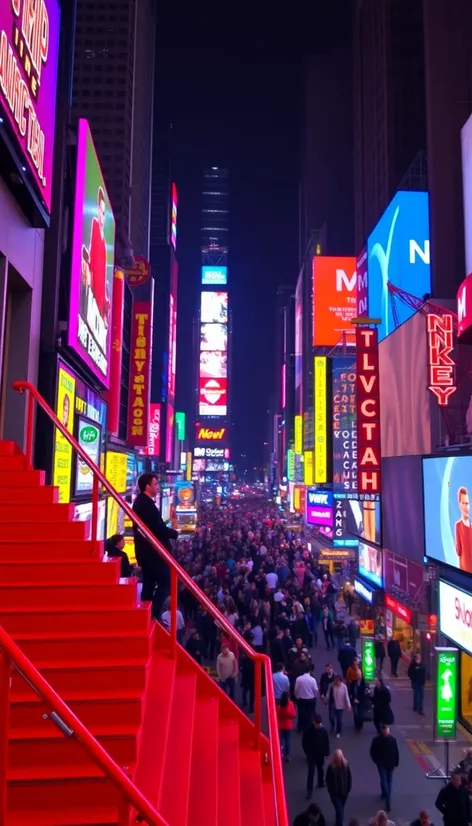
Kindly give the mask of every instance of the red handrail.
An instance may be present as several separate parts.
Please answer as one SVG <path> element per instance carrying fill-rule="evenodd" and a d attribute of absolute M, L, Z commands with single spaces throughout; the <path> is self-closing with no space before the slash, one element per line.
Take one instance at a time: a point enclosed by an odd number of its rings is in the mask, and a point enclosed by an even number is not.
<path fill-rule="evenodd" d="M 150 544 L 169 566 L 171 573 L 171 594 L 177 594 L 176 583 L 180 580 L 218 624 L 228 637 L 235 641 L 240 649 L 255 662 L 255 685 L 261 687 L 260 669 L 264 667 L 266 679 L 266 701 L 270 755 L 270 759 L 273 769 L 275 804 L 277 826 L 289 826 L 278 731 L 278 725 L 270 659 L 265 655 L 256 653 L 192 579 L 178 564 L 172 556 L 141 521 L 129 505 L 114 488 L 55 414 L 32 384 L 28 382 L 16 381 L 12 386 L 20 394 L 29 393 L 27 408 L 26 454 L 28 467 L 33 468 L 34 406 L 31 402 L 32 397 L 56 427 L 94 474 L 94 481 L 92 497 L 92 543 L 97 541 L 96 531 L 98 522 L 99 482 L 116 501 L 127 516 L 138 528 Z M 255 747 L 260 750 L 261 742 L 261 689 L 255 695 L 254 725 L 255 729 Z M 171 652 L 176 655 L 176 623 L 177 601 L 174 597 L 171 601 Z M 160 820 L 158 826 L 165 826 L 164 821 Z"/>

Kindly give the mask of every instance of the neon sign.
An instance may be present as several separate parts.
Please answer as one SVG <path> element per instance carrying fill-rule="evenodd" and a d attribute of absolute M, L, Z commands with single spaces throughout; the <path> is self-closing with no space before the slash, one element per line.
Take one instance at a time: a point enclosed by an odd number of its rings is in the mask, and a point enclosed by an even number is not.
<path fill-rule="evenodd" d="M 207 427 L 197 426 L 197 432 L 196 436 L 197 440 L 206 441 L 220 441 L 224 439 L 226 432 L 225 426 L 217 430 L 212 429 Z"/>
<path fill-rule="evenodd" d="M 378 330 L 357 326 L 356 333 L 357 398 L 358 443 L 358 492 L 363 493 L 380 493 L 381 489 L 380 420 L 380 401 L 378 351 Z"/>
<path fill-rule="evenodd" d="M 177 224 L 177 206 L 178 200 L 177 189 L 175 183 L 172 183 L 172 190 L 171 223 L 171 227 L 170 238 L 174 251 L 176 248 Z"/>
<path fill-rule="evenodd" d="M 435 396 L 439 406 L 447 406 L 449 402 L 449 397 L 455 392 L 456 388 L 454 381 L 455 364 L 450 355 L 453 350 L 453 318 L 451 314 L 438 315 L 434 314 L 427 314 L 426 325 L 428 341 L 428 388 Z"/>

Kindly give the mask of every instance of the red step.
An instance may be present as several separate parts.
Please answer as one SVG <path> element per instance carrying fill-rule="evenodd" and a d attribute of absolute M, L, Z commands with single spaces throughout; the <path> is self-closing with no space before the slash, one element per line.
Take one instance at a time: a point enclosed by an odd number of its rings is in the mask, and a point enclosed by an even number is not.
<path fill-rule="evenodd" d="M 219 722 L 219 705 L 216 697 L 197 696 L 194 730 L 192 762 L 191 767 L 189 805 L 192 822 L 196 826 L 218 826 L 218 744 Z M 212 793 L 207 795 L 201 795 L 204 788 L 212 789 Z"/>
<path fill-rule="evenodd" d="M 140 631 L 131 631 L 127 629 L 119 631 L 113 629 L 106 632 L 99 626 L 94 630 L 71 637 L 57 636 L 43 637 L 40 633 L 36 636 L 21 634 L 14 634 L 13 637 L 24 653 L 39 669 L 56 666 L 65 668 L 72 667 L 79 663 L 85 666 L 89 664 L 117 665 L 122 659 L 128 662 L 134 659 L 138 663 L 147 662 L 151 652 L 151 644 L 150 627 Z"/>
<path fill-rule="evenodd" d="M 34 504 L 29 502 L 25 503 L 12 503 L 4 504 L 0 503 L 0 524 L 17 523 L 23 522 L 28 523 L 64 523 L 73 520 L 75 508 L 75 504 L 66 504 L 46 503 Z M 38 490 L 49 490 L 46 488 L 38 488 Z"/>
<path fill-rule="evenodd" d="M 34 486 L 26 488 L 22 487 L 18 488 L 0 487 L 0 504 L 23 504 L 25 501 L 33 505 L 57 503 L 59 500 L 59 488 L 51 486 Z"/>
<path fill-rule="evenodd" d="M 49 729 L 43 737 L 38 737 L 35 729 L 31 732 L 32 736 L 26 731 L 11 731 L 9 739 L 9 767 L 14 772 L 16 768 L 21 769 L 24 777 L 28 773 L 36 771 L 35 767 L 40 766 L 43 770 L 48 766 L 63 764 L 77 771 L 79 767 L 88 772 L 89 758 L 79 742 L 73 737 L 67 738 L 48 720 Z M 91 727 L 90 731 L 120 767 L 128 767 L 134 763 L 136 758 L 136 726 L 122 724 L 120 732 L 114 727 L 113 732 L 108 733 L 105 726 Z"/>
<path fill-rule="evenodd" d="M 23 454 L 19 453 L 13 453 L 9 455 L 0 454 L 0 471 L 23 471 L 27 469 L 27 463 L 26 458 Z"/>
<path fill-rule="evenodd" d="M 170 710 L 170 735 L 168 739 L 165 759 L 160 802 L 157 809 L 170 826 L 177 826 L 188 823 L 189 807 L 190 774 L 192 759 L 197 677 L 195 672 L 178 672 L 172 698 L 172 706 Z M 197 821 L 191 821 L 197 826 Z"/>
<path fill-rule="evenodd" d="M 82 637 L 87 633 L 91 634 L 99 630 L 103 633 L 114 631 L 115 633 L 137 631 L 144 632 L 149 629 L 151 621 L 149 603 L 130 608 L 81 608 L 76 608 L 72 611 L 60 608 L 56 610 L 38 609 L 31 611 L 24 610 L 20 611 L 3 610 L 0 605 L 0 624 L 8 634 L 25 638 L 38 639 L 44 636 L 48 636 L 67 640 L 74 636 Z"/>
<path fill-rule="evenodd" d="M 116 608 L 121 606 L 130 607 L 136 603 L 137 589 L 137 580 L 131 580 L 121 584 L 76 584 L 72 582 L 47 585 L 42 583 L 34 584 L 0 584 L 0 611 L 22 611 L 26 608 L 30 611 L 37 609 L 56 609 L 73 610 L 77 608 L 92 607 L 104 608 L 108 606 Z"/>
<path fill-rule="evenodd" d="M 115 664 L 108 664 L 94 663 L 54 666 L 37 666 L 43 676 L 60 696 L 66 701 L 90 697 L 99 698 L 141 696 L 145 693 L 146 685 L 146 676 L 148 667 L 144 659 L 140 662 L 135 660 L 128 661 L 123 658 Z M 11 684 L 11 696 L 14 701 L 40 702 L 38 696 L 20 674 L 13 668 Z"/>
<path fill-rule="evenodd" d="M 269 826 L 265 819 L 265 811 L 263 795 L 262 775 L 261 766 L 261 756 L 260 752 L 246 747 L 247 748 L 241 749 L 240 758 L 240 785 L 241 807 L 241 821 L 243 825 L 249 822 L 257 823 L 260 826 Z"/>
<path fill-rule="evenodd" d="M 120 560 L 114 558 L 105 563 L 93 559 L 75 560 L 65 560 L 58 563 L 57 559 L 25 562 L 21 561 L 4 561 L 0 566 L 0 585 L 17 583 L 22 581 L 26 584 L 46 584 L 50 585 L 71 583 L 96 585 L 117 584 L 120 576 Z"/>
<path fill-rule="evenodd" d="M 0 488 L 4 487 L 22 489 L 44 485 L 46 476 L 45 471 L 33 470 L 25 471 L 27 470 L 12 470 L 6 471 L 0 471 Z"/>
<path fill-rule="evenodd" d="M 54 534 L 44 540 L 36 528 L 36 537 L 31 537 L 22 541 L 12 540 L 8 542 L 0 540 L 0 566 L 5 561 L 22 561 L 26 563 L 45 559 L 54 560 L 60 565 L 64 561 L 70 561 L 76 559 L 89 560 L 92 564 L 98 559 L 102 560 L 104 551 L 103 542 L 91 542 L 82 536 L 81 539 L 65 542 Z M 0 528 L 0 534 L 3 534 L 3 528 Z"/>
<path fill-rule="evenodd" d="M 8 788 L 8 814 L 7 826 L 66 826 L 85 826 L 85 824 L 101 824 L 116 821 L 116 808 L 120 794 L 108 779 L 98 777 L 72 778 L 57 779 L 54 775 L 54 767 L 52 767 L 51 778 L 43 780 L 27 780 L 11 782 Z M 98 813 L 103 820 L 96 819 Z"/>
<path fill-rule="evenodd" d="M 0 441 L 0 456 L 10 456 L 15 455 L 21 453 L 20 449 L 16 443 L 11 441 Z"/>
<path fill-rule="evenodd" d="M 0 544 L 11 543 L 17 542 L 18 543 L 32 541 L 36 542 L 37 550 L 37 556 L 40 556 L 39 547 L 49 543 L 49 536 L 54 536 L 55 542 L 70 543 L 76 541 L 84 541 L 86 534 L 86 526 L 84 522 L 75 521 L 77 522 L 69 522 L 50 524 L 45 523 L 40 528 L 34 522 L 13 524 L 5 523 L 0 526 Z M 68 547 L 64 549 L 68 551 L 70 557 L 70 551 Z"/>
<path fill-rule="evenodd" d="M 142 697 L 115 699 L 112 695 L 106 698 L 92 699 L 72 700 L 64 696 L 63 697 L 72 712 L 89 728 L 96 727 L 100 724 L 113 729 L 119 729 L 125 720 L 127 725 L 133 725 L 138 729 L 141 723 L 142 713 Z M 18 731 L 40 732 L 50 733 L 51 721 L 43 719 L 43 715 L 50 711 L 46 704 L 39 702 L 27 702 L 15 701 L 10 704 L 10 730 L 13 734 Z"/>
<path fill-rule="evenodd" d="M 228 813 L 231 813 L 231 826 L 246 826 L 245 822 L 241 820 L 240 773 L 239 727 L 237 722 L 224 720 L 220 717 L 218 746 L 219 750 L 218 761 L 219 768 L 217 793 L 218 801 L 218 813 L 219 823 L 225 823 L 228 817 Z M 256 820 L 250 819 L 249 823 L 257 824 Z"/>

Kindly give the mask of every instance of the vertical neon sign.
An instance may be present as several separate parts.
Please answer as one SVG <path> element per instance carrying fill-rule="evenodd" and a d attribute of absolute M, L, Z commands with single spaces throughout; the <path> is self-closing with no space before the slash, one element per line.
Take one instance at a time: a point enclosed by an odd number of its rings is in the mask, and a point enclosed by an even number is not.
<path fill-rule="evenodd" d="M 434 314 L 427 314 L 426 325 L 428 341 L 428 372 L 429 380 L 428 385 L 429 389 L 436 397 L 439 406 L 448 406 L 449 398 L 455 391 L 454 375 L 455 367 L 454 362 L 450 356 L 453 350 L 453 318 L 451 314 L 438 315 Z"/>
<path fill-rule="evenodd" d="M 177 189 L 175 183 L 172 183 L 172 197 L 171 218 L 171 222 L 170 241 L 175 251 L 176 249 L 177 223 L 177 210 L 178 198 Z"/>

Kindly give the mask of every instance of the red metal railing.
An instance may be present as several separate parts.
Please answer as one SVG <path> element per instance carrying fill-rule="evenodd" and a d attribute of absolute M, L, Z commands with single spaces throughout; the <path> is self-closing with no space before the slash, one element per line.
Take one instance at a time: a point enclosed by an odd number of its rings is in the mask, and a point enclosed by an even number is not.
<path fill-rule="evenodd" d="M 262 668 L 265 674 L 267 723 L 270 755 L 269 760 L 272 767 L 276 817 L 276 826 L 289 826 L 278 732 L 278 725 L 270 659 L 265 655 L 256 653 L 183 569 L 136 515 L 130 506 L 113 487 L 54 413 L 33 385 L 28 382 L 13 382 L 13 388 L 21 394 L 28 393 L 27 403 L 26 456 L 29 469 L 33 467 L 34 415 L 35 401 L 93 473 L 91 541 L 97 543 L 98 516 L 100 485 L 117 501 L 120 507 L 169 566 L 171 573 L 171 613 L 170 632 L 172 657 L 177 655 L 177 633 L 178 585 L 179 581 L 192 593 L 207 613 L 213 617 L 220 628 L 255 663 L 254 747 L 262 752 Z M 86 731 L 87 739 L 81 736 L 80 740 L 90 755 L 121 790 L 123 797 L 127 802 L 126 811 L 133 805 L 150 826 L 167 826 L 165 822 L 143 797 L 109 756 L 106 770 L 103 763 L 103 750 L 90 734 L 75 717 L 19 650 L 21 658 L 19 671 L 26 665 L 36 673 L 41 682 L 41 687 L 46 686 L 49 692 L 48 698 L 54 711 L 66 720 L 63 713 L 66 708 L 68 717 L 75 723 L 70 728 Z M 3 761 L 2 748 L 0 741 L 0 772 Z M 0 650 L 3 646 L 3 639 L 0 634 Z M 11 656 L 12 661 L 17 665 L 16 660 Z M 2 718 L 0 709 L 0 727 Z"/>

